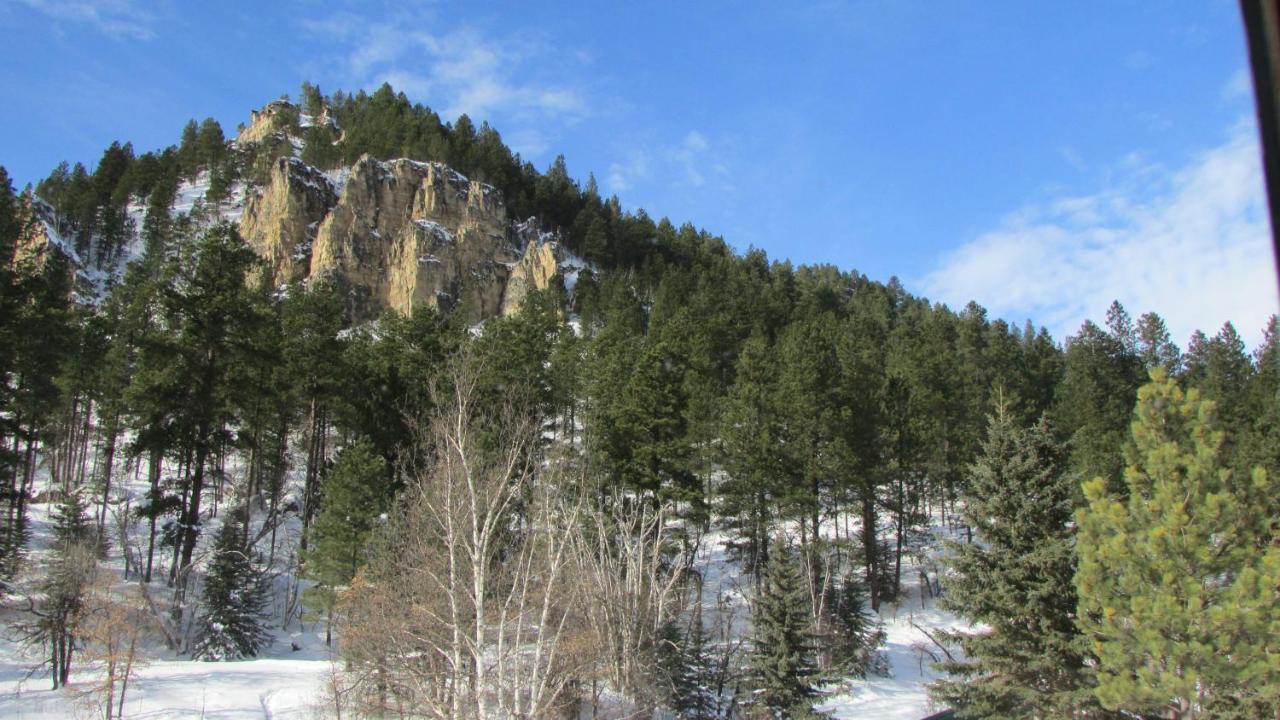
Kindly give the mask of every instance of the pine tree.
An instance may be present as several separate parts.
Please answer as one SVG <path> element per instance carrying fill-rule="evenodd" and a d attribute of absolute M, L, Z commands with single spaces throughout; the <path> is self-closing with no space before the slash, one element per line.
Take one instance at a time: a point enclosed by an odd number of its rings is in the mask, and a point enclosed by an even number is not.
<path fill-rule="evenodd" d="M 1143 363 L 1144 368 L 1147 372 L 1158 367 L 1163 367 L 1171 374 L 1175 375 L 1179 372 L 1182 362 L 1181 351 L 1172 341 L 1164 320 L 1157 313 L 1147 312 L 1139 318 L 1136 329 L 1137 337 L 1137 351 Z"/>
<path fill-rule="evenodd" d="M 260 322 L 251 289 L 244 283 L 248 272 L 259 260 L 233 226 L 223 221 L 200 233 L 166 268 L 165 286 L 160 293 L 161 308 L 172 334 L 163 339 L 179 377 L 179 384 L 166 387 L 184 396 L 175 401 L 176 423 L 186 432 L 192 455 L 190 489 L 182 520 L 183 530 L 179 568 L 189 569 L 200 527 L 200 508 L 209 461 L 225 438 L 226 428 L 236 416 L 237 396 L 252 391 L 235 383 L 237 365 L 248 361 L 246 355 L 252 352 L 252 328 Z"/>
<path fill-rule="evenodd" d="M 881 628 L 877 615 L 867 609 L 868 594 L 867 585 L 859 576 L 851 572 L 831 584 L 829 603 L 831 618 L 831 632 L 823 641 L 823 649 L 830 654 L 830 670 L 840 675 L 864 678 L 870 675 L 884 675 L 888 670 L 885 659 L 878 649 L 885 641 L 885 633 Z"/>
<path fill-rule="evenodd" d="M 1280 606 L 1275 593 L 1280 584 L 1280 545 L 1275 544 L 1274 518 L 1258 517 L 1280 490 L 1260 467 L 1249 476 L 1232 475 L 1219 455 L 1224 435 L 1216 429 L 1213 402 L 1201 400 L 1195 388 L 1185 393 L 1159 369 L 1140 391 L 1126 473 L 1127 499 L 1111 494 L 1100 477 L 1084 484 L 1088 506 L 1077 513 L 1079 566 L 1076 576 L 1081 626 L 1098 654 L 1098 698 L 1106 708 L 1177 718 L 1220 717 L 1275 717 L 1280 710 L 1280 632 Z"/>
<path fill-rule="evenodd" d="M 940 682 L 930 690 L 935 698 L 957 710 L 962 717 L 1040 718 L 1069 716 L 1093 708 L 1087 646 L 1075 625 L 1076 600 L 1072 578 L 1075 568 L 1072 522 L 1077 493 L 1073 476 L 1065 472 L 1065 457 L 1043 423 L 1026 429 L 1018 428 L 1007 405 L 1001 403 L 990 420 L 981 456 L 970 469 L 963 517 L 976 530 L 976 543 L 950 543 L 948 561 L 954 572 L 940 605 L 990 629 L 982 632 L 954 634 L 967 659 L 942 664 L 957 679 Z"/>
<path fill-rule="evenodd" d="M 1127 350 L 1121 341 L 1087 320 L 1077 335 L 1067 340 L 1065 356 L 1065 374 L 1057 389 L 1053 414 L 1054 428 L 1071 439 L 1070 468 L 1087 478 L 1102 475 L 1118 490 L 1123 467 L 1122 451 L 1137 389 L 1142 382 L 1142 361 L 1137 355 Z"/>
<path fill-rule="evenodd" d="M 322 486 L 321 512 L 311 527 L 312 539 L 306 555 L 306 575 L 319 583 L 304 593 L 304 602 L 313 609 L 323 611 L 331 623 L 336 589 L 349 583 L 363 561 L 365 541 L 390 502 L 385 463 L 366 439 L 345 448 L 339 453 Z M 326 628 L 326 643 L 331 642 L 331 628 Z"/>
<path fill-rule="evenodd" d="M 42 597 L 39 608 L 35 609 L 36 621 L 28 630 L 27 643 L 40 645 L 47 651 L 53 690 L 66 685 L 77 645 L 78 625 L 86 591 L 93 578 L 96 562 L 95 534 L 84 503 L 78 493 L 72 493 L 54 510 L 54 549 L 47 573 L 39 585 Z"/>
<path fill-rule="evenodd" d="M 800 718 L 813 716 L 809 701 L 817 694 L 809 682 L 816 672 L 802 572 L 791 550 L 781 538 L 773 543 L 765 569 L 762 586 L 753 607 L 750 670 L 751 683 L 754 690 L 752 701 L 754 713 L 751 717 Z"/>
<path fill-rule="evenodd" d="M 223 661 L 255 656 L 272 639 L 266 625 L 271 589 L 270 578 L 261 566 L 261 557 L 254 549 L 245 545 L 243 511 L 229 512 L 216 537 L 202 595 L 202 613 L 198 622 L 199 632 L 192 651 L 192 658 L 210 661 Z"/>
<path fill-rule="evenodd" d="M 777 423 L 773 410 L 776 373 L 768 344 L 762 336 L 754 335 L 742 346 L 736 379 L 726 398 L 721 431 L 722 465 L 729 476 L 718 488 L 720 499 L 718 513 L 741 547 L 746 560 L 746 569 L 760 577 L 759 570 L 768 554 L 769 531 L 778 513 L 775 501 L 778 472 L 776 453 Z"/>

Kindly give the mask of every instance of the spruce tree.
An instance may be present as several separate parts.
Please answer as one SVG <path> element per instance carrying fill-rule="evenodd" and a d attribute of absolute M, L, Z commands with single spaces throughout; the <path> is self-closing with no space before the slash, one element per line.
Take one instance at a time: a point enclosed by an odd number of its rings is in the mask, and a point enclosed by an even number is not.
<path fill-rule="evenodd" d="M 750 664 L 753 717 L 790 718 L 812 717 L 811 699 L 817 694 L 809 682 L 815 672 L 814 653 L 805 593 L 805 581 L 793 552 L 781 538 L 773 543 L 766 565 L 762 585 L 753 607 Z"/>
<path fill-rule="evenodd" d="M 885 639 L 885 633 L 881 628 L 877 615 L 867 609 L 868 591 L 866 583 L 856 574 L 850 572 L 831 584 L 829 603 L 831 618 L 831 632 L 823 641 L 823 649 L 830 654 L 830 670 L 842 676 L 864 678 L 870 675 L 882 675 L 888 672 L 887 661 L 879 650 Z"/>
<path fill-rule="evenodd" d="M 658 639 L 657 658 L 658 681 L 665 696 L 665 703 L 679 720 L 713 720 L 716 716 L 716 699 L 710 686 L 712 681 L 712 669 L 708 653 L 700 608 L 694 606 L 688 630 L 682 633 L 676 621 L 670 621 L 663 626 Z"/>
<path fill-rule="evenodd" d="M 1224 435 L 1216 429 L 1213 402 L 1202 400 L 1195 388 L 1185 393 L 1159 368 L 1139 393 L 1125 478 L 1127 498 L 1109 492 L 1101 477 L 1084 484 L 1088 506 L 1077 513 L 1079 566 L 1076 576 L 1081 626 L 1098 654 L 1098 698 L 1105 707 L 1130 713 L 1179 718 L 1216 717 L 1275 717 L 1280 710 L 1280 633 L 1280 606 L 1275 593 L 1280 584 L 1280 547 L 1275 542 L 1275 518 L 1259 517 L 1280 489 L 1260 467 L 1248 476 L 1231 474 L 1219 454 Z"/>
<path fill-rule="evenodd" d="M 199 632 L 192 651 L 192 658 L 210 661 L 223 661 L 255 656 L 272 639 L 266 625 L 271 591 L 270 577 L 264 571 L 260 554 L 245 544 L 243 510 L 230 512 L 216 535 L 202 595 L 202 613 L 198 622 Z"/>
<path fill-rule="evenodd" d="M 940 605 L 989 630 L 953 634 L 966 658 L 941 665 L 955 677 L 931 687 L 933 697 L 957 710 L 961 717 L 1037 718 L 1070 716 L 1093 705 L 1086 645 L 1075 624 L 1076 601 L 1072 577 L 1075 569 L 1072 522 L 1077 494 L 1074 477 L 1065 472 L 1065 455 L 1043 423 L 1026 429 L 1018 428 L 1007 405 L 1001 404 L 991 418 L 980 458 L 970 467 L 963 516 L 976 533 L 976 543 L 949 543 L 949 564 L 954 571 Z"/>
<path fill-rule="evenodd" d="M 35 612 L 37 619 L 27 636 L 28 642 L 41 644 L 47 652 L 53 690 L 67 684 L 74 653 L 78 645 L 77 632 L 85 594 L 96 568 L 95 535 L 85 504 L 78 493 L 71 493 L 54 511 L 54 539 L 53 550 L 47 573 L 40 583 L 41 602 Z"/>

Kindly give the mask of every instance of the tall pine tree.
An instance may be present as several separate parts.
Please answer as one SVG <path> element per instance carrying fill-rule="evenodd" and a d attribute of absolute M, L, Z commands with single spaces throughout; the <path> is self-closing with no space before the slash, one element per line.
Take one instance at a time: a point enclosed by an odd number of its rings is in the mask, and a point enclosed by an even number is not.
<path fill-rule="evenodd" d="M 1125 478 L 1127 499 L 1110 493 L 1101 477 L 1085 484 L 1088 507 L 1078 512 L 1080 565 L 1076 576 L 1082 625 L 1098 656 L 1098 697 L 1104 706 L 1133 714 L 1181 718 L 1220 717 L 1276 717 L 1280 709 L 1280 601 L 1280 546 L 1275 544 L 1274 519 L 1259 516 L 1280 489 L 1260 467 L 1248 476 L 1231 474 L 1219 454 L 1224 435 L 1216 429 L 1213 403 L 1202 399 L 1194 388 L 1185 394 L 1162 370 L 1155 370 L 1150 384 L 1140 390 Z"/>

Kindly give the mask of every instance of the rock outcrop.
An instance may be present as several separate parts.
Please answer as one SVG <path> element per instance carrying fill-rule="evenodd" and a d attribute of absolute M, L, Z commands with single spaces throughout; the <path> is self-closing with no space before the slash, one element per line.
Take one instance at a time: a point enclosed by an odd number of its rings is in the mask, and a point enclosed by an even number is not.
<path fill-rule="evenodd" d="M 282 98 L 270 102 L 261 111 L 251 111 L 251 118 L 249 123 L 241 127 L 234 143 L 240 145 L 256 142 L 260 142 L 280 131 L 280 121 L 276 119 L 281 116 L 296 115 L 298 109 L 286 99 Z"/>
<path fill-rule="evenodd" d="M 406 314 L 417 304 L 464 312 L 468 321 L 515 314 L 531 290 L 546 288 L 568 257 L 553 237 L 539 232 L 533 220 L 516 225 L 509 220 L 501 193 L 493 187 L 467 178 L 444 164 L 404 159 L 381 161 L 365 156 L 350 167 L 325 174 L 296 159 L 305 142 L 318 140 L 311 127 L 328 127 L 334 142 L 341 142 L 341 132 L 326 112 L 314 117 L 301 114 L 298 107 L 280 99 L 255 112 L 234 143 L 252 156 L 273 144 L 290 143 L 289 155 L 274 160 L 261 183 L 250 187 L 239 231 L 265 262 L 265 269 L 277 285 L 301 279 L 328 278 L 344 290 L 351 322 L 374 319 L 387 307 Z M 287 127 L 296 117 L 307 138 L 293 136 Z"/>
<path fill-rule="evenodd" d="M 440 163 L 426 163 L 403 159 L 381 162 L 365 156 L 351 168 L 338 203 L 319 227 L 311 258 L 311 275 L 332 277 L 346 288 L 353 320 L 370 319 L 387 306 L 405 314 L 418 303 L 449 310 L 462 304 L 474 319 L 499 314 L 509 268 L 517 258 L 508 240 L 509 225 L 501 194 L 491 186 L 472 181 Z"/>
<path fill-rule="evenodd" d="M 265 185 L 251 189 L 240 223 L 240 232 L 247 242 L 265 261 L 267 270 L 277 285 L 303 279 L 309 275 L 313 245 L 321 223 L 338 202 L 338 196 L 332 184 L 323 174 L 295 159 L 286 157 L 277 159 L 272 166 Z"/>
<path fill-rule="evenodd" d="M 526 297 L 532 291 L 546 289 L 550 284 L 551 280 L 560 270 L 560 245 L 554 241 L 544 241 L 534 238 L 526 243 L 524 252 L 519 261 L 511 267 L 503 297 L 500 314 L 505 317 L 517 313 Z"/>

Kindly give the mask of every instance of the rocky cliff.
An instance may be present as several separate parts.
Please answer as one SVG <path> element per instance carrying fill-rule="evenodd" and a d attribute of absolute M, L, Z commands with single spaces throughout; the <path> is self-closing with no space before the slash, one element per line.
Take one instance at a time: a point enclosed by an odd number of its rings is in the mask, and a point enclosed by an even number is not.
<path fill-rule="evenodd" d="M 262 184 L 251 188 L 239 228 L 249 244 L 264 258 L 267 270 L 276 283 L 323 278 L 337 283 L 344 291 L 352 321 L 373 319 L 387 307 L 406 314 L 415 304 L 465 312 L 469 321 L 515 313 L 531 291 L 547 287 L 566 257 L 559 244 L 537 232 L 536 223 L 512 223 L 499 190 L 468 178 L 442 164 L 404 159 L 380 161 L 365 155 L 351 167 L 323 173 L 290 156 L 276 159 Z M 254 115 L 234 142 L 243 150 L 265 143 L 302 145 L 280 118 L 299 117 L 297 108 L 276 100 Z M 322 123 L 341 133 L 333 119 L 303 117 L 305 124 Z"/>
<path fill-rule="evenodd" d="M 267 270 L 278 284 L 306 278 L 310 272 L 312 250 L 320 224 L 339 201 L 332 183 L 323 174 L 293 158 L 280 158 L 273 164 L 265 185 L 250 189 L 240 224 L 240 232 L 252 248 L 264 259 Z"/>
<path fill-rule="evenodd" d="M 341 198 L 320 225 L 311 256 L 311 276 L 333 278 L 347 289 L 350 312 L 355 319 L 368 319 L 388 307 L 404 313 L 419 303 L 448 310 L 464 304 L 472 316 L 488 317 L 499 313 L 510 266 L 517 258 L 509 233 L 510 227 L 501 195 L 493 187 L 472 181 L 441 164 L 400 159 L 384 163 L 364 156 L 350 169 Z"/>

